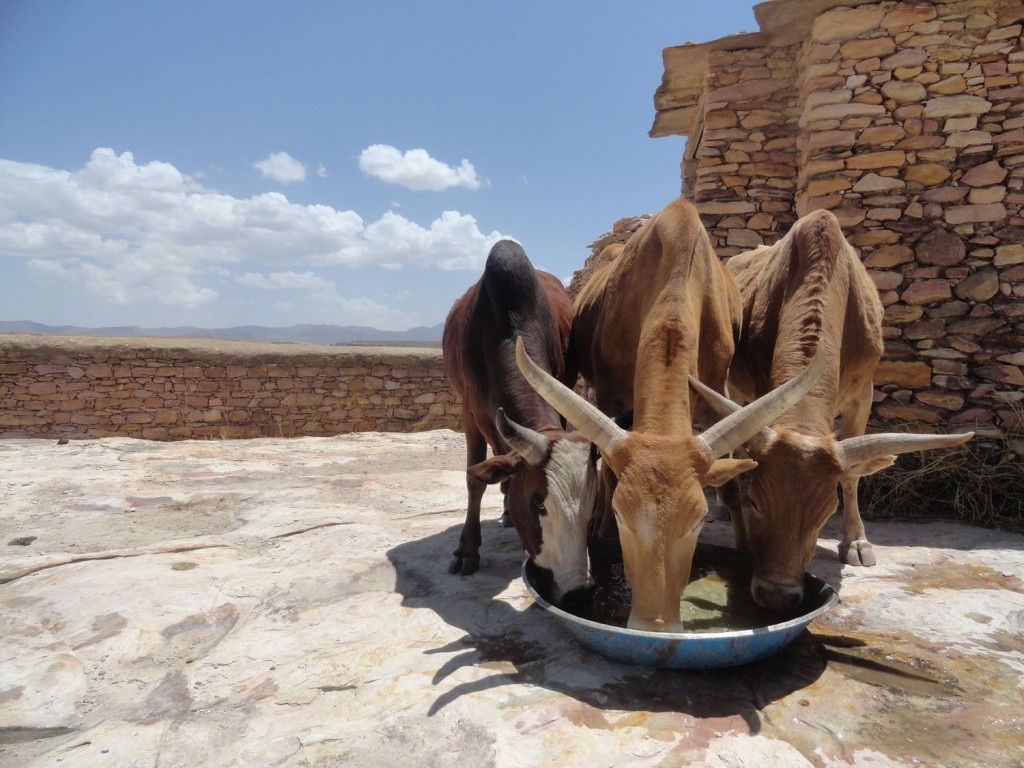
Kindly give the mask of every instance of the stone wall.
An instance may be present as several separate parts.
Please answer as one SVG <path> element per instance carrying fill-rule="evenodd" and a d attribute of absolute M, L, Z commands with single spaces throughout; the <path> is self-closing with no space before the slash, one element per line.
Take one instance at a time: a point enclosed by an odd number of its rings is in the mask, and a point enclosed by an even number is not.
<path fill-rule="evenodd" d="M 355 431 L 410 431 L 459 427 L 462 407 L 449 389 L 440 349 L 367 348 L 197 340 L 39 336 L 8 334 L 0 336 L 0 437 L 51 437 L 86 438 L 124 436 L 158 440 L 255 437 L 326 436 Z"/>
<path fill-rule="evenodd" d="M 665 78 L 655 97 L 657 114 L 651 135 L 688 134 L 682 165 L 682 191 L 696 204 L 721 257 L 777 241 L 800 215 L 822 207 L 835 213 L 869 269 L 885 306 L 886 353 L 876 375 L 876 419 L 974 426 L 984 437 L 1020 433 L 1024 388 L 1024 53 L 1021 46 L 1024 5 L 1018 0 L 867 2 L 860 0 L 775 0 L 754 6 L 761 31 L 665 50 Z"/>

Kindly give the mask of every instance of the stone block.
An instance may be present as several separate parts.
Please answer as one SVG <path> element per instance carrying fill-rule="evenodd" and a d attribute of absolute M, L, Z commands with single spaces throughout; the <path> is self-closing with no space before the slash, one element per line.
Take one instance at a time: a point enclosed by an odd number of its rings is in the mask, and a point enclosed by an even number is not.
<path fill-rule="evenodd" d="M 900 168 L 906 163 L 906 153 L 902 150 L 886 150 L 855 155 L 847 160 L 847 168 L 862 170 L 885 168 Z"/>
<path fill-rule="evenodd" d="M 951 293 L 949 281 L 942 279 L 925 279 L 912 282 L 900 297 L 903 302 L 913 305 L 926 305 L 950 299 Z"/>
<path fill-rule="evenodd" d="M 954 294 L 960 299 L 965 301 L 980 302 L 988 301 L 999 292 L 999 279 L 998 272 L 992 268 L 984 268 L 973 273 L 958 283 L 954 288 Z"/>
<path fill-rule="evenodd" d="M 960 206 L 948 209 L 945 213 L 944 220 L 951 225 L 973 223 L 998 222 L 1005 219 L 1007 215 L 1006 207 L 1000 203 L 973 205 Z"/>
<path fill-rule="evenodd" d="M 921 163 L 908 166 L 904 171 L 903 177 L 906 181 L 920 184 L 926 186 L 933 186 L 944 182 L 951 177 L 951 171 L 943 165 L 932 163 Z"/>
<path fill-rule="evenodd" d="M 851 40 L 840 46 L 839 53 L 844 58 L 862 60 L 887 57 L 894 53 L 896 49 L 895 41 L 889 37 L 878 37 L 869 39 Z"/>
<path fill-rule="evenodd" d="M 925 117 L 939 118 L 983 114 L 988 112 L 992 106 L 991 102 L 979 96 L 967 95 L 958 95 L 956 96 L 942 96 L 929 99 L 925 104 L 923 113 Z"/>

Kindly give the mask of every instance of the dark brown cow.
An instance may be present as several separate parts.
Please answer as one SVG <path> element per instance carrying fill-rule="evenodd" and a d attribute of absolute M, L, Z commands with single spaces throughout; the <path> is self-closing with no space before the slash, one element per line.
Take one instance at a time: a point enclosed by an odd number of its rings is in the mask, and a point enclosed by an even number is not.
<path fill-rule="evenodd" d="M 565 376 L 564 353 L 570 338 L 572 303 L 559 279 L 535 269 L 520 246 L 511 240 L 501 240 L 490 251 L 482 277 L 452 307 L 445 324 L 442 345 L 449 381 L 462 399 L 467 453 L 468 509 L 465 523 L 449 571 L 468 575 L 478 570 L 481 540 L 480 503 L 486 484 L 502 483 L 506 509 L 530 558 L 553 574 L 556 598 L 590 585 L 586 535 L 596 494 L 596 456 L 587 437 L 565 431 L 557 412 L 534 391 L 516 367 L 515 344 L 518 336 L 545 371 L 557 377 Z M 486 458 L 489 445 L 494 456 Z"/>
<path fill-rule="evenodd" d="M 567 420 L 596 444 L 615 481 L 614 491 L 601 495 L 612 507 L 622 547 L 626 576 L 633 594 L 629 628 L 670 632 L 680 628 L 680 596 L 688 580 L 694 548 L 708 509 L 702 487 L 716 486 L 757 465 L 753 461 L 721 458 L 771 421 L 810 387 L 821 366 L 815 362 L 800 379 L 714 426 L 702 435 L 692 434 L 693 398 L 691 402 L 686 376 L 695 373 L 723 389 L 741 318 L 737 288 L 713 251 L 693 205 L 677 199 L 630 237 L 619 255 L 610 252 L 581 291 L 575 302 L 573 345 L 581 371 L 594 388 L 599 409 L 533 365 L 530 353 L 517 353 L 521 368 L 530 382 Z M 610 417 L 633 408 L 633 431 L 622 430 Z"/>
<path fill-rule="evenodd" d="M 731 395 L 742 403 L 771 391 L 801 372 L 813 354 L 826 359 L 825 371 L 806 397 L 745 443 L 746 453 L 758 466 L 749 476 L 748 511 L 743 512 L 738 481 L 721 488 L 721 496 L 733 520 L 738 546 L 753 553 L 752 597 L 762 606 L 782 610 L 794 609 L 803 598 L 803 574 L 814 553 L 819 531 L 838 506 L 837 484 L 843 487 L 843 537 L 839 549 L 840 558 L 851 565 L 874 565 L 875 557 L 865 534 L 857 502 L 858 479 L 892 465 L 898 453 L 956 445 L 969 439 L 973 433 L 952 435 L 864 434 L 872 402 L 872 377 L 883 348 L 882 309 L 877 290 L 852 247 L 843 237 L 838 220 L 828 211 L 818 211 L 801 218 L 779 243 L 732 257 L 726 265 L 735 276 L 743 302 L 743 331 L 727 381 Z M 693 384 L 723 416 L 740 407 L 717 394 L 717 379 L 709 389 Z M 840 441 L 833 438 L 834 417 L 841 417 Z"/>

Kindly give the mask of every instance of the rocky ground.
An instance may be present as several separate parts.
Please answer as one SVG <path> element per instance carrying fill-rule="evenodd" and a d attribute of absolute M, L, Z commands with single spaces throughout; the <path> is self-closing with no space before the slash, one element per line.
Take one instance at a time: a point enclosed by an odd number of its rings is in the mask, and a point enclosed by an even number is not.
<path fill-rule="evenodd" d="M 513 530 L 500 528 L 497 491 L 485 495 L 484 558 L 480 573 L 464 579 L 445 571 L 465 510 L 462 436 L 443 430 L 416 434 L 355 434 L 342 437 L 160 443 L 118 438 L 86 441 L 0 440 L 0 766 L 589 766 L 1024 766 L 1024 537 L 949 524 L 868 524 L 880 564 L 870 570 L 840 565 L 835 556 L 837 526 L 827 527 L 811 570 L 840 590 L 841 602 L 778 656 L 743 668 L 702 672 L 667 671 L 615 663 L 580 647 L 533 604 L 519 577 L 522 555 Z M 708 541 L 728 542 L 728 524 L 712 521 L 704 531 Z"/>

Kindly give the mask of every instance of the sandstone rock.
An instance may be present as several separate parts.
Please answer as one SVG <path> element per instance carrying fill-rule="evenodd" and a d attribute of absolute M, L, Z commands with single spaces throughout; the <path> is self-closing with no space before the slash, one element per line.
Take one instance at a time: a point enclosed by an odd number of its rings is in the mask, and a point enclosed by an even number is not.
<path fill-rule="evenodd" d="M 921 163 L 908 166 L 904 171 L 903 176 L 906 181 L 918 183 L 927 186 L 933 186 L 941 183 L 945 181 L 951 176 L 951 172 L 945 166 L 933 163 Z"/>
<path fill-rule="evenodd" d="M 925 50 L 910 48 L 903 48 L 880 62 L 880 67 L 885 70 L 894 70 L 898 68 L 917 67 L 922 65 L 928 60 L 928 54 Z"/>
<path fill-rule="evenodd" d="M 868 31 L 878 28 L 885 15 L 885 11 L 875 5 L 868 5 L 857 8 L 837 8 L 823 13 L 816 18 L 811 33 L 812 40 L 821 43 L 829 43 L 835 41 L 851 40 Z"/>
<path fill-rule="evenodd" d="M 968 201 L 972 204 L 982 204 L 995 203 L 1003 201 L 1006 195 L 1006 191 L 1005 187 L 997 186 L 989 187 L 972 188 L 968 195 Z"/>
<path fill-rule="evenodd" d="M 988 301 L 999 292 L 999 277 L 997 271 L 991 268 L 985 268 L 975 272 L 959 282 L 954 289 L 954 294 L 960 299 L 965 301 L 980 302 Z"/>
<path fill-rule="evenodd" d="M 889 150 L 857 154 L 847 160 L 847 167 L 851 169 L 857 169 L 861 170 L 883 168 L 895 168 L 902 167 L 906 162 L 906 153 L 902 150 Z"/>
<path fill-rule="evenodd" d="M 1016 264 L 1024 264 L 1024 244 L 1018 243 L 997 247 L 993 263 L 996 267 L 1006 266 Z"/>
<path fill-rule="evenodd" d="M 811 111 L 803 113 L 799 124 L 804 125 L 815 122 L 835 120 L 842 120 L 856 116 L 877 116 L 885 114 L 886 110 L 882 105 L 850 103 L 846 104 L 831 104 L 818 107 Z"/>
<path fill-rule="evenodd" d="M 898 273 L 890 271 L 886 271 L 868 270 L 868 274 L 874 283 L 877 289 L 881 291 L 886 290 L 893 290 L 899 287 L 903 282 L 903 276 Z"/>
<path fill-rule="evenodd" d="M 828 195 L 834 192 L 849 189 L 852 185 L 851 179 L 842 176 L 839 176 L 827 179 L 817 179 L 810 182 L 807 186 L 806 193 L 813 197 Z"/>
<path fill-rule="evenodd" d="M 863 130 L 857 139 L 857 144 L 878 145 L 899 141 L 906 136 L 906 131 L 903 127 L 896 125 L 884 126 L 870 127 Z"/>
<path fill-rule="evenodd" d="M 994 136 L 986 131 L 976 130 L 974 131 L 956 132 L 950 133 L 946 140 L 946 145 L 955 148 L 961 148 L 979 145 L 991 144 Z"/>
<path fill-rule="evenodd" d="M 967 196 L 968 190 L 961 187 L 948 187 L 939 187 L 925 190 L 922 194 L 921 198 L 927 202 L 941 203 L 958 202 L 962 200 Z"/>
<path fill-rule="evenodd" d="M 955 393 L 933 392 L 922 392 L 915 396 L 916 400 L 926 405 L 953 411 L 959 411 L 964 405 L 966 401 L 965 397 L 961 394 Z"/>
<path fill-rule="evenodd" d="M 883 95 L 899 104 L 915 102 L 924 100 L 927 95 L 925 88 L 920 83 L 896 80 L 892 80 L 884 84 L 881 89 Z"/>
<path fill-rule="evenodd" d="M 852 186 L 855 192 L 870 194 L 871 193 L 901 189 L 905 186 L 905 182 L 896 178 L 881 175 L 874 173 L 869 173 L 865 175 Z"/>
<path fill-rule="evenodd" d="M 887 325 L 904 325 L 916 321 L 923 315 L 924 311 L 922 307 L 902 304 L 891 304 L 884 309 L 884 320 Z"/>
<path fill-rule="evenodd" d="M 864 266 L 876 269 L 893 267 L 913 260 L 914 256 L 914 252 L 909 246 L 903 245 L 889 245 L 878 249 L 868 254 L 864 261 Z"/>
<path fill-rule="evenodd" d="M 951 296 L 949 281 L 942 279 L 926 279 L 912 282 L 908 288 L 901 295 L 901 300 L 912 305 L 926 305 L 941 301 L 948 300 Z"/>
<path fill-rule="evenodd" d="M 894 40 L 888 37 L 879 37 L 869 39 L 851 40 L 840 46 L 839 52 L 843 58 L 864 60 L 874 58 L 888 57 L 895 51 L 896 47 Z"/>
<path fill-rule="evenodd" d="M 856 132 L 849 130 L 836 130 L 832 131 L 820 131 L 811 133 L 807 140 L 807 151 L 812 154 L 818 150 L 837 147 L 852 146 L 856 139 Z"/>
<path fill-rule="evenodd" d="M 924 116 L 937 118 L 981 114 L 988 112 L 992 108 L 992 103 L 985 99 L 978 96 L 968 95 L 960 95 L 958 96 L 942 96 L 929 99 L 924 106 Z"/>
<path fill-rule="evenodd" d="M 902 387 L 918 389 L 931 385 L 931 367 L 924 362 L 902 362 L 883 359 L 878 364 L 875 370 L 873 380 L 875 387 L 890 384 Z"/>
<path fill-rule="evenodd" d="M 978 124 L 978 115 L 970 115 L 972 116 L 949 118 L 945 121 L 942 129 L 944 133 L 950 133 L 974 130 Z"/>
<path fill-rule="evenodd" d="M 931 21 L 936 18 L 937 14 L 935 7 L 930 3 L 912 2 L 914 3 L 900 3 L 893 10 L 886 14 L 882 21 L 881 26 L 891 30 L 895 28 L 909 27 Z"/>
<path fill-rule="evenodd" d="M 973 205 L 960 206 L 949 209 L 945 212 L 944 218 L 947 223 L 954 225 L 970 223 L 995 222 L 1004 220 L 1007 215 L 1006 207 L 1000 203 Z"/>
<path fill-rule="evenodd" d="M 942 96 L 947 96 L 965 93 L 968 86 L 966 79 L 961 74 L 957 74 L 944 79 L 929 85 L 927 89 L 928 93 L 935 94 Z"/>
<path fill-rule="evenodd" d="M 966 250 L 963 240 L 955 234 L 942 230 L 936 230 L 921 238 L 918 242 L 915 249 L 918 263 L 945 266 L 951 266 L 962 262 L 966 254 Z"/>
<path fill-rule="evenodd" d="M 875 408 L 876 415 L 881 418 L 901 422 L 921 422 L 930 424 L 938 423 L 942 420 L 938 414 L 924 407 L 909 405 L 905 405 L 893 402 L 884 402 Z"/>

